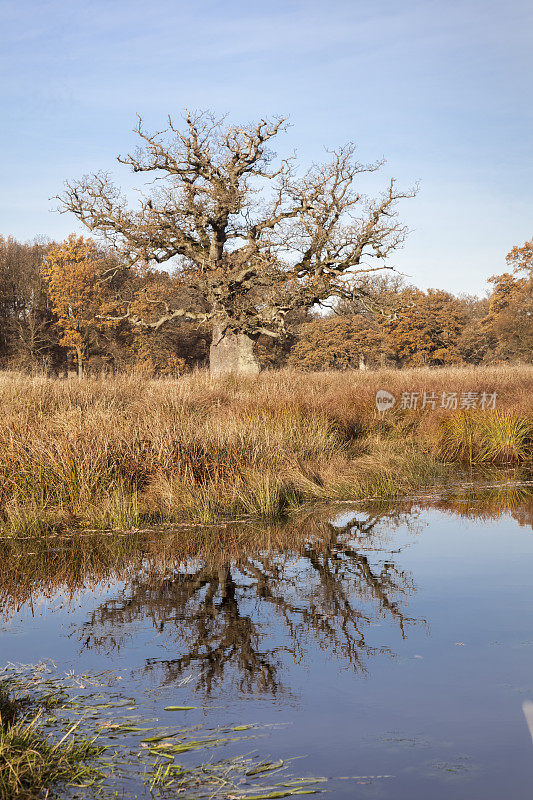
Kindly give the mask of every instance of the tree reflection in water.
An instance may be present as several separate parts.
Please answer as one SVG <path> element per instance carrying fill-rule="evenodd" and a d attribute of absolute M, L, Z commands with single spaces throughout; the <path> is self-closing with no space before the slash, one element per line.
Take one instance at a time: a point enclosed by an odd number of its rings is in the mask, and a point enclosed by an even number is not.
<path fill-rule="evenodd" d="M 170 648 L 179 652 L 169 659 L 148 659 L 147 669 L 160 669 L 162 682 L 175 682 L 192 672 L 198 689 L 208 694 L 229 678 L 244 692 L 276 693 L 281 688 L 279 676 L 282 652 L 299 662 L 311 643 L 362 672 L 369 657 L 378 654 L 392 654 L 387 646 L 372 647 L 366 640 L 367 628 L 377 619 L 389 618 L 405 638 L 407 625 L 417 622 L 404 612 L 405 601 L 415 590 L 412 576 L 397 565 L 393 557 L 397 552 L 384 547 L 384 527 L 390 531 L 396 523 L 410 519 L 394 510 L 360 518 L 352 513 L 341 525 L 315 518 L 309 521 L 313 530 L 286 552 L 249 551 L 236 560 L 225 560 L 222 552 L 218 562 L 203 563 L 198 559 L 165 576 L 147 573 L 132 579 L 122 597 L 103 604 L 92 613 L 83 630 L 84 647 L 107 651 L 120 647 L 137 626 L 149 620 Z"/>
<path fill-rule="evenodd" d="M 282 660 L 302 661 L 309 648 L 319 646 L 328 654 L 362 672 L 374 654 L 391 654 L 386 645 L 372 646 L 369 642 L 369 625 L 386 621 L 403 637 L 413 621 L 406 612 L 406 603 L 416 589 L 411 575 L 400 568 L 398 552 L 390 542 L 406 539 L 394 531 L 399 526 L 416 531 L 420 514 L 431 508 L 443 514 L 489 520 L 508 514 L 529 530 L 533 525 L 533 488 L 531 484 L 502 485 L 497 483 L 481 489 L 478 485 L 454 487 L 422 498 L 360 506 L 331 521 L 331 506 L 301 514 L 283 526 L 252 525 L 180 528 L 174 531 L 128 532 L 0 541 L 0 562 L 8 567 L 0 570 L 0 610 L 3 620 L 32 607 L 35 602 L 58 600 L 69 605 L 77 602 L 89 609 L 99 595 L 118 582 L 124 587 L 113 600 L 97 606 L 80 632 L 84 647 L 108 652 L 121 647 L 147 626 L 155 631 L 158 648 L 171 652 L 167 659 L 148 659 L 147 670 L 159 670 L 158 679 L 171 682 L 193 674 L 200 689 L 209 694 L 224 680 L 232 680 L 241 690 L 269 693 L 280 691 Z"/>

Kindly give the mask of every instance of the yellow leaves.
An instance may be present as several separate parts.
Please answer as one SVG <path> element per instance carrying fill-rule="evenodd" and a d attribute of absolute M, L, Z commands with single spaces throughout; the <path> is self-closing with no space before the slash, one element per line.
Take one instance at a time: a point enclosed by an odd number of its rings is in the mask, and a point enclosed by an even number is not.
<path fill-rule="evenodd" d="M 106 291 L 100 279 L 108 264 L 106 256 L 94 241 L 72 234 L 62 243 L 51 247 L 42 269 L 43 276 L 47 283 L 52 307 L 63 333 L 61 345 L 77 349 L 83 348 L 89 327 L 100 324 L 97 319 Z"/>
<path fill-rule="evenodd" d="M 533 270 L 533 238 L 525 243 L 522 247 L 515 246 L 506 257 L 506 260 L 509 265 L 514 267 L 514 272 L 525 270 Z"/>
<path fill-rule="evenodd" d="M 84 345 L 83 337 L 79 331 L 73 328 L 65 331 L 59 342 L 60 345 L 65 347 L 78 349 L 79 348 L 83 349 Z"/>
<path fill-rule="evenodd" d="M 49 285 L 53 298 L 59 305 L 64 304 L 76 307 L 81 307 L 84 301 L 93 299 L 98 279 L 105 268 L 105 258 L 93 241 L 72 235 L 60 245 L 52 246 L 43 268 L 43 274 Z"/>

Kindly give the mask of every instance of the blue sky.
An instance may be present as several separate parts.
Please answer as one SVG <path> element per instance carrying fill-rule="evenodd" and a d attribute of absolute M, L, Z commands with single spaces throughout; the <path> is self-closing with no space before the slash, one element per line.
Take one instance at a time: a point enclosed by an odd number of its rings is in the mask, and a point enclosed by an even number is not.
<path fill-rule="evenodd" d="M 184 107 L 227 113 L 235 121 L 247 122 L 264 115 L 290 115 L 291 127 L 278 143 L 279 153 L 297 150 L 301 165 L 324 158 L 324 148 L 355 141 L 362 161 L 387 158 L 383 174 L 370 185 L 377 191 L 391 174 L 405 186 L 420 181 L 420 194 L 405 204 L 401 215 L 412 231 L 407 243 L 392 261 L 418 285 L 482 294 L 487 276 L 505 270 L 504 254 L 533 235 L 532 192 L 533 75 L 531 65 L 533 42 L 533 4 L 528 0 L 321 0 L 258 2 L 251 0 L 93 0 L 0 0 L 0 96 L 1 108 L 0 233 L 26 239 L 42 233 L 58 239 L 78 229 L 74 218 L 54 213 L 51 197 L 60 191 L 64 180 L 103 168 L 115 173 L 119 182 L 130 186 L 128 174 L 114 160 L 134 145 L 135 114 L 142 113 L 148 127 L 161 128 L 169 112 L 177 116 Z"/>

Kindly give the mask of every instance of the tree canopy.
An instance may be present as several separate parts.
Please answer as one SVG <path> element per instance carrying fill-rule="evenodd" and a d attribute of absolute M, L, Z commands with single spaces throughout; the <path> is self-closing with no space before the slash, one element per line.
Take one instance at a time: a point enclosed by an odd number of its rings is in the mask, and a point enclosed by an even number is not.
<path fill-rule="evenodd" d="M 512 272 L 507 272 L 489 279 L 494 287 L 485 324 L 486 334 L 492 338 L 495 356 L 504 359 L 519 357 L 529 361 L 533 353 L 533 238 L 520 247 L 514 247 L 506 257 L 507 265 L 512 268 Z"/>
<path fill-rule="evenodd" d="M 261 335 L 276 338 L 285 333 L 287 313 L 299 308 L 308 308 L 334 297 L 356 298 L 364 275 L 388 267 L 387 257 L 405 241 L 406 228 L 397 218 L 397 202 L 415 193 L 398 189 L 393 179 L 377 197 L 367 198 L 356 184 L 360 174 L 379 171 L 382 161 L 365 164 L 357 160 L 353 143 L 329 152 L 329 160 L 300 172 L 294 158 L 277 158 L 269 144 L 284 129 L 285 119 L 260 121 L 243 127 L 229 124 L 206 113 L 187 113 L 181 129 L 169 118 L 166 130 L 149 134 L 140 120 L 136 131 L 142 142 L 137 151 L 117 159 L 136 173 L 149 173 L 155 180 L 142 196 L 137 208 L 133 210 L 105 172 L 68 183 L 61 198 L 62 209 L 73 213 L 87 228 L 111 242 L 127 265 L 175 263 L 184 284 L 195 287 L 195 296 L 188 304 L 177 304 L 164 298 L 151 304 L 150 313 L 141 314 L 128 298 L 117 317 L 138 326 L 157 328 L 173 320 L 185 318 L 210 324 L 215 345 L 245 349 Z"/>

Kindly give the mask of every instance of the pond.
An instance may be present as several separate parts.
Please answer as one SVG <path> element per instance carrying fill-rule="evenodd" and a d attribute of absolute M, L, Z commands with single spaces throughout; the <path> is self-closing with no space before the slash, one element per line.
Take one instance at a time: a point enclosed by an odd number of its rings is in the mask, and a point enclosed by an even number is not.
<path fill-rule="evenodd" d="M 254 735 L 230 738 L 217 751 L 217 759 L 256 754 L 273 762 L 290 758 L 292 775 L 329 778 L 322 786 L 333 798 L 462 799 L 530 798 L 533 781 L 533 660 L 533 486 L 526 483 L 507 486 L 457 486 L 439 494 L 392 503 L 341 504 L 307 510 L 284 525 L 233 524 L 121 535 L 89 534 L 77 537 L 0 542 L 1 661 L 28 665 L 52 658 L 57 674 L 114 675 L 114 696 L 127 698 L 119 707 L 142 709 L 152 725 L 186 725 L 209 731 L 245 730 Z M 127 797 L 149 796 L 139 776 L 118 772 L 113 778 L 115 791 Z M 106 714 L 111 722 L 119 712 L 111 707 Z"/>

